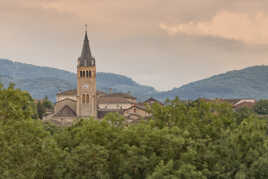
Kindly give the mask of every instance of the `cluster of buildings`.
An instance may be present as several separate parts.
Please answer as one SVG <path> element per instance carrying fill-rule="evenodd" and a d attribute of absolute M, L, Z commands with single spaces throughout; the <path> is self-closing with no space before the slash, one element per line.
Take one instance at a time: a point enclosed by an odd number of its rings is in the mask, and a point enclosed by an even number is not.
<path fill-rule="evenodd" d="M 79 108 L 84 107 L 84 102 L 85 104 L 89 103 L 90 98 L 89 96 L 89 100 L 85 99 L 85 101 L 82 100 L 82 104 L 78 106 L 77 101 L 78 101 L 77 94 L 78 94 L 76 89 L 72 90 L 68 90 L 57 94 L 56 99 L 55 107 L 54 109 L 54 113 L 45 118 L 51 120 L 55 122 L 62 123 L 71 123 L 74 119 L 79 118 L 83 118 L 93 117 L 98 119 L 102 119 L 107 114 L 113 112 L 118 113 L 125 117 L 129 123 L 137 122 L 141 119 L 145 119 L 151 116 L 148 108 L 154 103 L 157 103 L 161 105 L 163 104 L 157 100 L 153 98 L 149 98 L 149 99 L 143 102 L 137 102 L 136 98 L 128 93 L 105 93 L 100 91 L 96 91 L 96 114 L 94 111 L 91 115 L 83 114 L 85 115 L 78 114 L 82 109 L 76 109 Z"/>
<path fill-rule="evenodd" d="M 107 113 L 114 112 L 120 113 L 122 115 L 130 122 L 134 122 L 140 119 L 149 117 L 151 115 L 148 111 L 147 106 L 153 103 L 157 103 L 161 104 L 162 103 L 152 98 L 151 98 L 141 103 L 138 103 L 135 97 L 132 96 L 128 93 L 114 93 L 110 92 L 109 94 L 96 90 L 96 62 L 94 57 L 92 56 L 89 44 L 88 36 L 86 30 L 85 34 L 81 56 L 77 59 L 77 89 L 65 91 L 57 94 L 56 97 L 56 102 L 54 112 L 46 117 L 44 120 L 47 120 L 62 124 L 72 123 L 75 119 L 80 118 L 85 118 L 92 117 L 98 119 L 103 118 Z"/>
<path fill-rule="evenodd" d="M 92 117 L 96 119 L 101 119 L 108 113 L 112 112 L 116 112 L 122 115 L 126 118 L 129 123 L 133 122 L 150 117 L 150 113 L 147 108 L 154 103 L 158 103 L 161 105 L 163 104 L 155 99 L 151 98 L 141 103 L 137 102 L 136 98 L 132 96 L 128 93 L 105 93 L 101 91 L 96 91 L 96 62 L 94 57 L 92 56 L 89 44 L 88 36 L 86 30 L 85 34 L 81 56 L 77 59 L 77 89 L 65 91 L 57 94 L 56 97 L 56 102 L 54 112 L 46 117 L 44 120 L 52 121 L 56 123 L 63 124 L 71 124 L 75 119 L 80 118 L 87 118 Z M 216 99 L 213 101 L 226 102 L 230 103 L 235 110 L 242 107 L 252 107 L 257 102 L 253 99 L 234 99 L 228 100 Z"/>

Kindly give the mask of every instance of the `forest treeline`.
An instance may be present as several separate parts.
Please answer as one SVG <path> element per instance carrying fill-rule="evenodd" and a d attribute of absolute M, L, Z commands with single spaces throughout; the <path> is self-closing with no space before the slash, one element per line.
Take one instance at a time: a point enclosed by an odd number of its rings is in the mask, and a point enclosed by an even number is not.
<path fill-rule="evenodd" d="M 127 125 L 123 117 L 117 114 L 109 114 L 103 120 L 83 119 L 79 120 L 72 127 L 59 127 L 37 120 L 38 116 L 36 106 L 28 93 L 15 88 L 13 84 L 7 89 L 0 87 L 0 178 L 36 178 L 57 179 L 61 178 L 140 179 L 146 178 L 151 179 L 182 179 L 199 178 L 203 179 L 226 178 L 240 179 L 255 178 L 268 178 L 268 148 L 267 123 L 264 118 L 260 118 L 247 108 L 235 112 L 230 105 L 222 103 L 210 103 L 200 100 L 186 103 L 179 100 L 167 101 L 165 106 L 154 104 L 151 108 L 152 118 L 135 124 Z"/>

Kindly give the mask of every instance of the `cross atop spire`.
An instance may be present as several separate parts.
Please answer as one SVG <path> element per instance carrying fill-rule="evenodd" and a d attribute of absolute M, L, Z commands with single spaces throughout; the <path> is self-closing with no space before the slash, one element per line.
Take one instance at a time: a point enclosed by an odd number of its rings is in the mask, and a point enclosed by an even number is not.
<path fill-rule="evenodd" d="M 90 58 L 91 56 L 91 51 L 89 46 L 89 42 L 87 32 L 87 23 L 85 26 L 86 30 L 85 28 L 85 34 L 83 46 L 81 56 L 81 58 Z"/>
<path fill-rule="evenodd" d="M 83 45 L 81 55 L 78 60 L 78 66 L 95 66 L 95 58 L 93 57 L 92 56 L 90 48 L 89 43 L 87 32 L 87 24 L 85 24 L 85 33 Z"/>

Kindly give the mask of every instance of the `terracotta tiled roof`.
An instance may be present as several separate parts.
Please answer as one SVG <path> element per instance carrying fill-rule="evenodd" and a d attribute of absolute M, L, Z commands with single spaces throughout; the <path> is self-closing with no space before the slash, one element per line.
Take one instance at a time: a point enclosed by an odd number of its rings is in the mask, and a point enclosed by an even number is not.
<path fill-rule="evenodd" d="M 126 98 L 120 97 L 115 97 L 105 96 L 101 96 L 98 100 L 98 104 L 126 104 L 130 103 Z"/>
<path fill-rule="evenodd" d="M 71 89 L 73 90 L 69 90 L 58 93 L 57 95 L 65 95 L 72 96 L 76 96 L 77 92 L 77 90 L 75 89 Z"/>
<path fill-rule="evenodd" d="M 67 98 L 64 99 L 56 102 L 56 103 L 60 103 L 67 100 L 74 102 L 76 102 L 78 101 L 73 99 Z"/>
<path fill-rule="evenodd" d="M 136 99 L 136 98 L 127 93 L 113 93 L 105 95 L 108 97 L 119 97 L 123 98 Z"/>
<path fill-rule="evenodd" d="M 144 100 L 144 104 L 148 103 L 147 104 L 157 103 L 162 105 L 164 104 L 159 101 L 151 97 L 152 98 L 150 98 L 145 101 Z"/>
<path fill-rule="evenodd" d="M 146 106 L 138 104 L 136 104 L 132 106 L 131 107 L 124 110 L 125 111 L 127 111 L 133 108 L 135 108 L 135 107 L 144 111 L 148 111 L 147 110 Z"/>
<path fill-rule="evenodd" d="M 74 96 L 78 95 L 77 94 L 77 89 L 73 89 L 71 90 L 63 91 L 63 92 L 56 94 L 59 95 Z M 103 95 L 107 94 L 101 91 L 97 90 L 96 92 L 98 97 L 98 95 Z"/>

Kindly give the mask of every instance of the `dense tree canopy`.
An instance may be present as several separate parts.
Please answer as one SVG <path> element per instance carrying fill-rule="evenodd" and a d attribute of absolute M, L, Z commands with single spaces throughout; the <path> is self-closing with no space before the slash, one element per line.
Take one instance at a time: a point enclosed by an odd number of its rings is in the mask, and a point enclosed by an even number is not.
<path fill-rule="evenodd" d="M 261 100 L 257 102 L 254 108 L 254 111 L 259 114 L 264 115 L 268 115 L 268 100 Z"/>
<path fill-rule="evenodd" d="M 17 120 L 22 119 L 29 119 L 33 117 L 37 117 L 36 108 L 34 104 L 34 102 L 31 96 L 26 92 L 19 89 L 15 89 L 15 84 L 10 84 L 8 88 L 6 89 L 2 87 L 4 86 L 0 84 L 0 119 L 2 120 L 13 119 Z"/>
<path fill-rule="evenodd" d="M 32 116 L 36 113 L 32 105 L 32 100 L 29 95 L 12 87 L 6 89 L 0 88 L 0 112 L 1 117 L 0 124 L 0 178 L 88 178 L 137 179 L 141 178 L 158 179 L 166 178 L 171 179 L 180 178 L 184 179 L 191 178 L 232 178 L 237 179 L 258 178 L 268 178 L 268 142 L 266 121 L 260 119 L 252 112 L 243 110 L 236 112 L 227 104 L 215 104 L 200 100 L 186 103 L 179 100 L 167 101 L 165 106 L 154 104 L 151 109 L 152 119 L 142 121 L 136 124 L 127 125 L 123 117 L 117 114 L 109 114 L 103 120 L 85 119 L 79 120 L 70 127 L 57 127 L 50 124 L 45 124 L 38 120 L 33 120 Z M 8 108 L 2 109 L 6 104 Z"/>
<path fill-rule="evenodd" d="M 53 110 L 54 107 L 51 101 L 48 100 L 48 97 L 46 97 L 43 99 L 38 101 L 37 104 L 37 111 L 38 117 L 39 119 L 43 119 L 44 116 L 48 110 Z"/>

